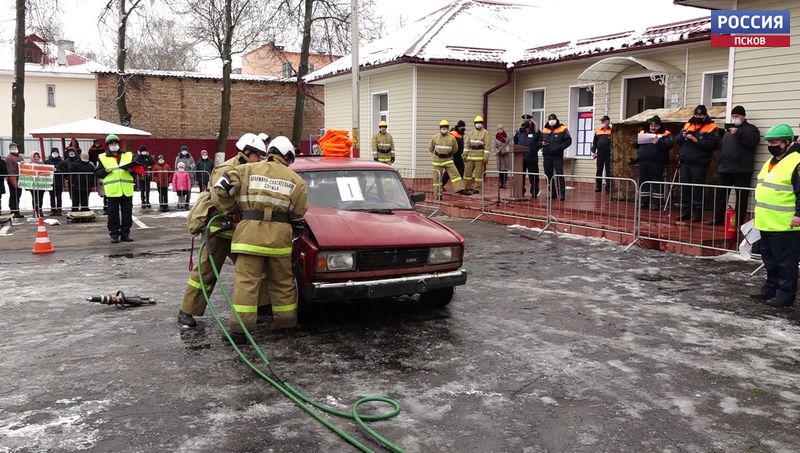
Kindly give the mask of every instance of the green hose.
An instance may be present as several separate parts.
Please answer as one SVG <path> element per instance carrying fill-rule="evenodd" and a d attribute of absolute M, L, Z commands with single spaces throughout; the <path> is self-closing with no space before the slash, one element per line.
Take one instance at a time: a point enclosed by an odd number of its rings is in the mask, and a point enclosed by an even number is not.
<path fill-rule="evenodd" d="M 372 450 L 316 411 L 315 408 L 325 413 L 352 420 L 372 439 L 392 452 L 403 453 L 402 448 L 394 444 L 369 427 L 366 422 L 388 420 L 397 415 L 401 410 L 398 402 L 389 398 L 377 396 L 364 397 L 356 401 L 348 413 L 322 404 L 312 399 L 293 386 L 287 381 L 279 377 L 270 366 L 270 362 L 249 332 L 238 313 L 233 308 L 233 304 L 228 292 L 222 281 L 216 264 L 212 255 L 208 255 L 210 266 L 225 299 L 248 341 L 267 368 L 268 374 L 245 356 L 240 348 L 233 340 L 218 314 L 211 303 L 203 277 L 201 256 L 208 240 L 204 240 L 201 244 L 198 253 L 198 274 L 200 281 L 200 287 L 212 316 L 220 329 L 229 342 L 240 359 L 258 375 L 299 407 L 324 426 L 341 437 L 360 451 L 372 453 Z M 371 415 L 363 415 L 359 413 L 360 406 L 372 402 L 382 402 L 392 406 L 392 411 L 383 414 Z M 224 216 L 216 215 L 206 225 L 206 238 L 210 237 L 210 225 L 217 219 Z"/>

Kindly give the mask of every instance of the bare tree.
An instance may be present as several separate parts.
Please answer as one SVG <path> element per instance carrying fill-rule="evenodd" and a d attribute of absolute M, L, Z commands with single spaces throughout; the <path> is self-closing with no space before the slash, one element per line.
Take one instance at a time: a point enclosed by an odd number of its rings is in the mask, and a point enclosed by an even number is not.
<path fill-rule="evenodd" d="M 191 71 L 196 69 L 199 59 L 194 47 L 195 43 L 183 38 L 185 34 L 174 20 L 161 18 L 157 18 L 145 22 L 139 31 L 129 38 L 128 55 L 128 67 L 140 69 Z"/>
<path fill-rule="evenodd" d="M 127 126 L 131 125 L 131 116 L 127 108 L 126 97 L 126 84 L 127 76 L 125 72 L 126 67 L 127 49 L 126 37 L 127 32 L 128 22 L 131 16 L 142 4 L 142 0 L 108 0 L 99 18 L 99 22 L 107 25 L 110 16 L 114 16 L 117 34 L 116 45 L 116 58 L 117 72 L 116 101 L 120 123 Z"/>
<path fill-rule="evenodd" d="M 272 0 L 186 0 L 185 11 L 190 20 L 189 33 L 200 41 L 211 46 L 222 63 L 222 83 L 220 121 L 216 139 L 216 153 L 224 154 L 229 133 L 231 106 L 231 79 L 233 55 L 239 54 L 249 49 L 265 35 L 269 23 Z"/>
<path fill-rule="evenodd" d="M 350 3 L 339 0 L 282 0 L 278 10 L 279 20 L 284 21 L 286 26 L 280 28 L 284 30 L 300 30 L 300 59 L 295 72 L 297 83 L 292 140 L 297 143 L 301 138 L 303 122 L 305 98 L 303 91 L 303 77 L 309 73 L 309 60 L 312 47 L 320 52 L 330 55 L 342 55 L 350 51 Z M 360 38 L 368 41 L 377 37 L 382 25 L 380 20 L 368 15 L 375 10 L 374 0 L 361 0 L 359 20 L 364 26 L 360 31 Z M 288 42 L 296 41 L 297 37 L 291 31 L 281 37 Z"/>

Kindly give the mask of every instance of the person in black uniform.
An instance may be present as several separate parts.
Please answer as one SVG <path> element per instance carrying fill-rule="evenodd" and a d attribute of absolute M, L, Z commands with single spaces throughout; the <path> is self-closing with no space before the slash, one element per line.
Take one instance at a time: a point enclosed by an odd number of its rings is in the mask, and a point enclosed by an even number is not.
<path fill-rule="evenodd" d="M 566 183 L 563 177 L 563 161 L 564 151 L 573 143 L 567 127 L 560 122 L 556 114 L 552 113 L 548 117 L 548 122 L 542 129 L 541 138 L 542 150 L 544 161 L 544 170 L 546 175 L 550 181 L 550 187 L 551 199 L 557 196 L 561 201 L 565 200 Z"/>
<path fill-rule="evenodd" d="M 717 127 L 708 115 L 706 107 L 699 104 L 695 109 L 693 115 L 685 125 L 676 139 L 676 143 L 681 146 L 680 159 L 680 182 L 696 185 L 706 184 L 706 175 L 713 151 L 717 148 L 720 140 Z M 690 185 L 685 185 L 682 192 L 682 210 L 679 219 L 683 221 L 691 219 L 696 222 L 702 221 L 703 201 L 703 189 Z"/>
<path fill-rule="evenodd" d="M 64 159 L 62 159 L 58 148 L 54 147 L 51 150 L 51 156 L 44 162 L 46 164 L 54 166 L 53 185 L 53 190 L 50 191 L 50 200 L 51 216 L 62 216 L 62 198 L 64 179 L 64 175 L 68 172 L 67 163 Z"/>
<path fill-rule="evenodd" d="M 523 121 L 519 129 L 515 132 L 514 139 L 514 144 L 528 147 L 528 151 L 523 157 L 523 166 L 522 171 L 527 173 L 531 188 L 531 192 L 532 198 L 537 198 L 540 191 L 539 186 L 539 169 L 538 152 L 541 147 L 541 134 L 532 118 L 528 113 L 522 116 Z M 525 196 L 525 180 L 523 177 L 522 184 L 522 195 Z"/>
<path fill-rule="evenodd" d="M 143 167 L 146 172 L 144 175 L 137 175 L 137 182 L 139 187 L 141 203 L 141 208 L 151 208 L 149 197 L 150 194 L 152 177 L 150 173 L 155 162 L 153 158 L 149 153 L 145 145 L 141 145 L 138 150 L 138 154 L 134 159 L 134 161 Z"/>
<path fill-rule="evenodd" d="M 594 130 L 594 136 L 591 148 L 592 156 L 596 161 L 596 181 L 595 192 L 601 192 L 603 179 L 602 179 L 604 170 L 606 179 L 611 176 L 611 135 L 612 129 L 610 125 L 610 118 L 605 114 L 601 119 L 601 127 Z M 610 181 L 606 181 L 606 192 L 610 192 Z"/>
<path fill-rule="evenodd" d="M 663 184 L 643 184 L 650 181 L 659 183 L 663 182 L 664 167 L 674 143 L 673 138 L 669 131 L 665 129 L 659 116 L 656 115 L 649 119 L 646 128 L 641 130 L 638 134 L 655 134 L 654 141 L 639 144 L 639 136 L 633 142 L 633 147 L 637 149 L 637 158 L 632 160 L 631 164 L 639 162 L 639 184 L 641 188 L 641 207 L 656 210 L 660 209 L 663 202 Z"/>

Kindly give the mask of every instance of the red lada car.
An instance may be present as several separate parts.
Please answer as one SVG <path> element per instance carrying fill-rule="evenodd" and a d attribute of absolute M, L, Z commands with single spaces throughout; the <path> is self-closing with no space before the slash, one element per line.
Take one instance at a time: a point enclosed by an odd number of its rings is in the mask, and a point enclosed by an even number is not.
<path fill-rule="evenodd" d="M 419 294 L 423 303 L 433 306 L 445 306 L 451 301 L 455 286 L 466 284 L 467 276 L 462 266 L 465 239 L 456 231 L 415 211 L 413 202 L 424 201 L 424 194 L 410 195 L 399 173 L 389 165 L 359 159 L 330 157 L 299 157 L 290 167 L 305 180 L 308 187 L 309 208 L 303 220 L 295 224 L 293 257 L 301 301 L 332 301 L 350 299 L 374 299 Z"/>

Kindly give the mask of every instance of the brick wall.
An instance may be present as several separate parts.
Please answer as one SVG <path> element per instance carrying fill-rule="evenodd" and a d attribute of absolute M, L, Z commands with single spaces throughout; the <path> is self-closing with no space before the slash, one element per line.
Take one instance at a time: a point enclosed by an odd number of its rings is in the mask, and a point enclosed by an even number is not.
<path fill-rule="evenodd" d="M 221 80 L 167 76 L 135 75 L 128 81 L 127 102 L 128 108 L 132 115 L 132 126 L 152 133 L 154 138 L 214 139 L 219 124 Z M 232 106 L 229 139 L 236 139 L 244 133 L 265 131 L 272 136 L 283 135 L 291 137 L 296 87 L 295 83 L 249 81 L 233 81 L 231 97 Z M 97 77 L 97 118 L 118 123 L 119 118 L 114 99 L 116 91 L 116 75 L 99 73 Z M 324 123 L 323 106 L 307 98 L 305 102 L 303 129 L 303 137 L 307 137 L 310 132 L 317 133 Z M 322 99 L 324 95 L 321 86 L 308 86 L 309 90 L 315 97 Z"/>

